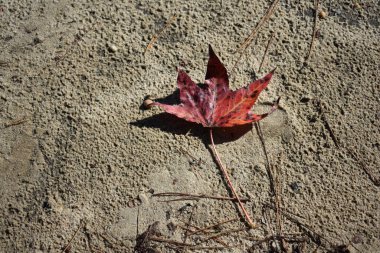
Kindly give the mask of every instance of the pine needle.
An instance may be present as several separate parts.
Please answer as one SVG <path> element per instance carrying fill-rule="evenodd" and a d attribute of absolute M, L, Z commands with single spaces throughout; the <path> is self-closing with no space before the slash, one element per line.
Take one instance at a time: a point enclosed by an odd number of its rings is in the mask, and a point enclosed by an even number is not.
<path fill-rule="evenodd" d="M 210 138 L 212 146 L 212 149 L 217 162 L 225 178 L 229 188 L 232 193 L 237 200 L 244 217 L 245 217 L 246 221 L 251 228 L 256 228 L 257 226 L 250 217 L 238 195 L 231 181 L 226 169 L 223 165 L 221 161 L 220 157 L 216 149 L 213 138 L 212 128 L 210 128 Z"/>

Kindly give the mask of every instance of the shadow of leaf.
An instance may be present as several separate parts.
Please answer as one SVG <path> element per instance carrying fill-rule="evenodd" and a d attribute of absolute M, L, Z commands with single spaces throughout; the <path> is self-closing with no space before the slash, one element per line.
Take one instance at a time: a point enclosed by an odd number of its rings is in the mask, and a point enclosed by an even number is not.
<path fill-rule="evenodd" d="M 182 119 L 170 114 L 166 113 L 159 113 L 161 114 L 154 115 L 150 117 L 132 122 L 130 124 L 137 127 L 141 127 L 154 128 L 167 132 L 174 134 L 183 135 L 191 135 L 201 139 L 206 145 L 210 143 L 209 137 L 209 133 L 208 129 L 199 124 L 188 122 Z M 226 128 L 213 128 L 214 142 L 217 144 L 234 141 L 238 139 L 244 135 L 252 129 L 252 124 L 247 124 L 238 126 Z"/>

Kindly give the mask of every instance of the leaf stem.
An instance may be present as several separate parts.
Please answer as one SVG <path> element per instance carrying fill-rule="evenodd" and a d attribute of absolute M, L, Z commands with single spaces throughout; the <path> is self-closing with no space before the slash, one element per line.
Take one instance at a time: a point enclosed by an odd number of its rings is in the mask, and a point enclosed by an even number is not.
<path fill-rule="evenodd" d="M 210 138 L 214 155 L 221 170 L 227 182 L 228 186 L 236 199 L 237 200 L 244 217 L 245 217 L 246 221 L 251 228 L 256 228 L 257 226 L 252 220 L 249 215 L 244 206 L 233 185 L 228 174 L 226 169 L 223 165 L 221 161 L 220 157 L 217 151 L 214 143 L 213 136 L 212 128 L 210 128 Z"/>

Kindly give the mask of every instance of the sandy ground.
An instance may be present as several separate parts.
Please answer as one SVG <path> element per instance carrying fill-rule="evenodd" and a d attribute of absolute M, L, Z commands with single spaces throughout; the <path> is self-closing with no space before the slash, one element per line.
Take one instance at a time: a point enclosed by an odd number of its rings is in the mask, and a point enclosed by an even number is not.
<path fill-rule="evenodd" d="M 244 231 L 245 222 L 234 220 L 191 236 L 187 229 L 193 231 L 226 220 L 239 218 L 238 209 L 231 201 L 215 200 L 208 198 L 161 202 L 178 197 L 156 197 L 152 194 L 168 192 L 230 196 L 209 148 L 208 130 L 163 113 L 160 109 L 142 110 L 141 105 L 145 96 L 166 97 L 176 90 L 176 67 L 181 66 L 198 82 L 203 82 L 207 60 L 208 43 L 212 45 L 230 72 L 238 57 L 236 50 L 251 32 L 273 1 L 96 1 L 6 1 L 0 1 L 0 218 L 0 252 L 60 252 L 68 245 L 66 252 L 132 252 L 134 247 L 140 252 L 177 252 L 180 245 L 171 241 L 190 244 L 186 252 L 193 252 L 195 247 L 212 247 L 239 246 L 226 249 L 198 249 L 198 252 L 285 252 L 340 252 L 380 252 L 379 166 L 380 130 L 380 44 L 380 6 L 378 1 L 321 1 L 320 7 L 328 16 L 318 19 L 316 38 L 310 59 L 304 64 L 313 33 L 314 1 L 280 1 L 274 14 L 259 31 L 256 38 L 244 53 L 231 78 L 231 87 L 236 89 L 277 67 L 276 73 L 268 88 L 262 94 L 255 110 L 267 110 L 272 102 L 281 96 L 281 108 L 260 123 L 274 180 L 270 180 L 264 152 L 256 128 L 251 126 L 216 131 L 217 147 L 241 196 L 250 200 L 245 204 L 259 228 Z M 151 38 L 163 28 L 172 15 L 176 15 L 175 21 L 167 27 L 151 49 L 143 54 Z M 262 71 L 258 71 L 267 43 L 273 33 L 273 38 Z M 150 227 L 150 235 L 136 241 L 136 233 L 141 234 Z M 272 240 L 274 235 L 284 235 L 285 241 Z M 277 214 L 272 210 L 277 200 L 281 207 Z M 272 194 L 271 182 L 276 184 L 277 198 Z"/>

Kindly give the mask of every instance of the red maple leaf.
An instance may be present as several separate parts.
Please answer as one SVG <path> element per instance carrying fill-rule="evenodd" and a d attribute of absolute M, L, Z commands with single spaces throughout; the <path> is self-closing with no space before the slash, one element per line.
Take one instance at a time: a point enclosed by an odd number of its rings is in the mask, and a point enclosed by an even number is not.
<path fill-rule="evenodd" d="M 266 88 L 274 72 L 274 70 L 261 79 L 255 80 L 246 87 L 241 88 L 235 91 L 229 90 L 229 83 L 226 69 L 214 52 L 210 45 L 209 47 L 209 58 L 204 86 L 200 87 L 189 77 L 185 71 L 179 70 L 177 82 L 180 93 L 180 98 L 181 104 L 177 105 L 170 105 L 157 102 L 151 104 L 161 107 L 168 113 L 173 114 L 188 121 L 202 124 L 205 127 L 231 127 L 236 125 L 240 125 L 258 121 L 264 118 L 274 111 L 277 107 L 278 101 L 269 112 L 259 115 L 252 113 L 251 110 L 262 90 Z"/>

